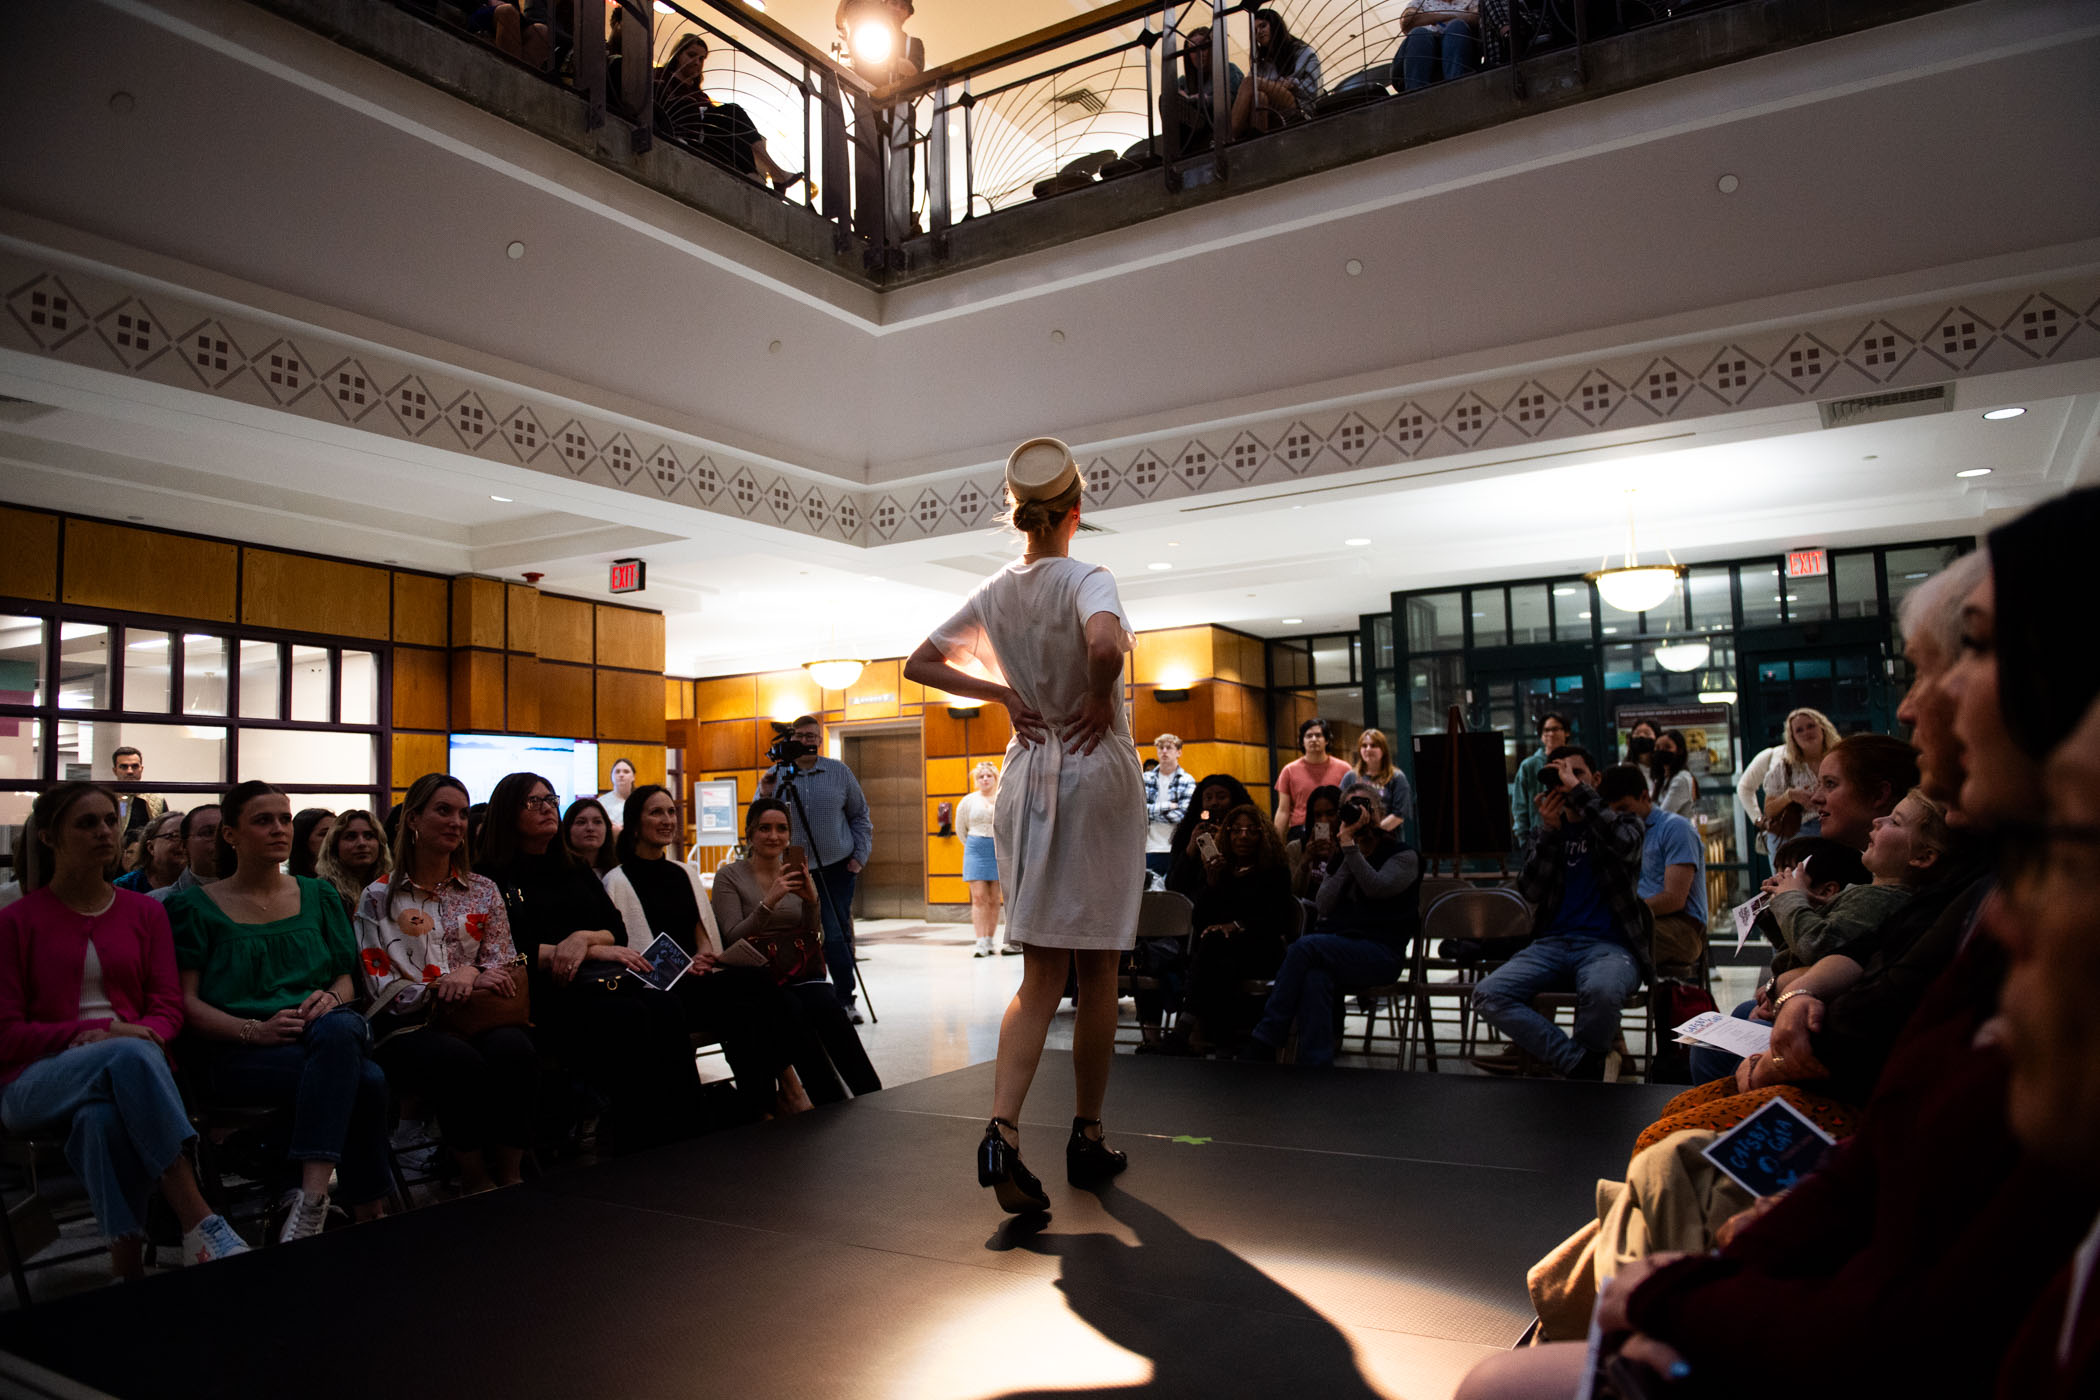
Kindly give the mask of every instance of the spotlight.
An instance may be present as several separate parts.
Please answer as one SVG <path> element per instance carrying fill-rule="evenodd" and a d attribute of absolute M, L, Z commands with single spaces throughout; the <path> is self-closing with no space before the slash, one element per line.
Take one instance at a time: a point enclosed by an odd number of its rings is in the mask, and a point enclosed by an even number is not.
<path fill-rule="evenodd" d="M 856 69 L 865 73 L 889 75 L 894 64 L 905 55 L 907 43 L 902 24 L 913 14 L 912 0 L 843 0 L 837 12 L 837 28 L 844 37 Z"/>

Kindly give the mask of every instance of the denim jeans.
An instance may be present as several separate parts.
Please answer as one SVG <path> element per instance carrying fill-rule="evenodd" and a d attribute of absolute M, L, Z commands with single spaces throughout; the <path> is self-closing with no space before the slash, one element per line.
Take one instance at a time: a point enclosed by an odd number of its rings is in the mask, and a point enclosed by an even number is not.
<path fill-rule="evenodd" d="M 1251 1034 L 1274 1049 L 1283 1046 L 1295 1021 L 1297 1032 L 1296 1062 L 1302 1065 L 1331 1065 L 1336 1055 L 1334 1010 L 1338 994 L 1356 988 L 1387 984 L 1398 978 L 1403 964 L 1400 950 L 1383 942 L 1329 933 L 1304 934 L 1287 948 L 1263 1013 Z"/>
<path fill-rule="evenodd" d="M 1701 1045 L 1691 1049 L 1688 1057 L 1689 1071 L 1694 1085 L 1702 1085 L 1724 1077 L 1732 1077 L 1741 1063 L 1741 1057 L 1719 1048 Z M 1737 1020 L 1750 1020 L 1757 1001 L 1753 998 L 1736 1006 L 1730 1014 Z"/>
<path fill-rule="evenodd" d="M 822 888 L 819 904 L 825 935 L 825 958 L 831 982 L 840 1005 L 850 1008 L 857 993 L 853 949 L 852 904 L 857 876 L 844 860 L 819 868 Z"/>
<path fill-rule="evenodd" d="M 149 1041 L 122 1036 L 71 1049 L 33 1063 L 0 1094 L 0 1120 L 10 1132 L 28 1135 L 69 1124 L 64 1155 L 86 1190 L 93 1212 L 107 1237 L 117 1239 L 144 1235 L 144 1213 L 151 1193 L 194 1134 L 163 1052 Z"/>
<path fill-rule="evenodd" d="M 1473 1008 L 1517 1046 L 1563 1076 L 1579 1067 L 1586 1051 L 1608 1052 L 1618 1031 L 1622 1006 L 1641 983 L 1638 967 L 1630 951 L 1616 942 L 1551 936 L 1534 940 L 1476 986 Z M 1530 1005 L 1539 993 L 1570 991 L 1578 996 L 1572 1040 Z"/>
<path fill-rule="evenodd" d="M 1419 25 L 1404 35 L 1398 55 L 1403 91 L 1411 91 L 1427 86 L 1441 78 L 1447 80 L 1464 76 L 1474 65 L 1478 50 L 1478 42 L 1472 26 L 1462 20 L 1448 20 L 1437 26 Z"/>
<path fill-rule="evenodd" d="M 225 1046 L 211 1059 L 203 1079 L 211 1100 L 235 1106 L 291 1108 L 293 1116 L 288 1158 L 294 1162 L 325 1161 L 336 1163 L 340 1192 L 350 1205 L 362 1205 L 382 1198 L 387 1192 L 388 1084 L 382 1068 L 371 1057 L 371 1037 L 365 1018 L 352 1010 L 334 1010 L 310 1023 L 300 1041 L 282 1046 Z"/>

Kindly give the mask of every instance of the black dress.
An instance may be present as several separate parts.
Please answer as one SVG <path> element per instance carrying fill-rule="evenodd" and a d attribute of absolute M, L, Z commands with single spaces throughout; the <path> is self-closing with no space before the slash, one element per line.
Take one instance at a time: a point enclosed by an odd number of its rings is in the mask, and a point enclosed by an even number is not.
<path fill-rule="evenodd" d="M 1193 915 L 1194 947 L 1188 972 L 1187 1009 L 1198 1020 L 1205 1038 L 1219 1048 L 1229 1048 L 1242 1041 L 1260 1016 L 1264 997 L 1244 991 L 1245 983 L 1273 980 L 1298 917 L 1287 868 L 1277 866 L 1225 874 L 1198 894 Z M 1206 927 L 1239 924 L 1232 933 L 1204 935 Z"/>

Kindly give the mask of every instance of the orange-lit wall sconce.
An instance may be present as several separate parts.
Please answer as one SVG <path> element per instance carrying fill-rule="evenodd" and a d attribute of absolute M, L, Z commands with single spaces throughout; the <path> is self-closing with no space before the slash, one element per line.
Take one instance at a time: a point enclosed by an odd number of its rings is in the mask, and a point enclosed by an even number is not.
<path fill-rule="evenodd" d="M 982 707 L 981 703 L 952 703 L 946 706 L 949 717 L 961 720 L 968 720 L 974 718 L 980 713 Z"/>
<path fill-rule="evenodd" d="M 1175 703 L 1187 701 L 1192 693 L 1190 687 L 1167 687 L 1155 688 L 1152 693 L 1155 701 L 1162 703 Z"/>

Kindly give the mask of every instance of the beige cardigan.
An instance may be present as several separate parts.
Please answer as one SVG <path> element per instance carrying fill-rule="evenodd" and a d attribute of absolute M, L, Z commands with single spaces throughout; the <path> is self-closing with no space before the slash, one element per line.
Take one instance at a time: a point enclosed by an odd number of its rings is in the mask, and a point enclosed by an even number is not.
<path fill-rule="evenodd" d="M 638 895 L 624 871 L 617 866 L 602 877 L 608 893 L 623 918 L 627 947 L 643 951 L 655 941 Z M 720 935 L 708 893 L 703 887 L 697 870 L 688 863 L 672 862 L 684 871 L 692 884 L 708 951 L 718 955 L 723 951 Z"/>

